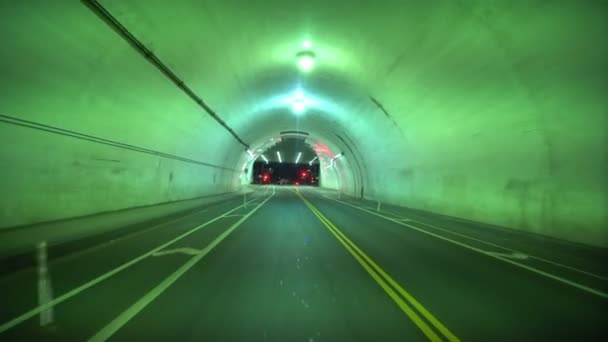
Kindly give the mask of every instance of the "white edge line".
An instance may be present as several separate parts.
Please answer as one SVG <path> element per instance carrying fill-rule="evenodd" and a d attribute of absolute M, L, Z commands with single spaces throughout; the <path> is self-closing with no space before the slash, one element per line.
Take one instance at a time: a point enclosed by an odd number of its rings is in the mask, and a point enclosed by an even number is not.
<path fill-rule="evenodd" d="M 394 219 L 388 217 L 338 200 L 333 200 L 341 203 L 383 218 L 396 223 L 432 236 L 449 242 L 460 246 L 480 253 L 499 260 L 518 266 L 522 268 L 566 284 L 596 295 L 600 297 L 608 299 L 608 294 L 581 284 L 569 280 L 543 271 L 536 268 L 519 263 L 509 259 L 491 254 L 486 251 L 477 248 L 442 236 Z"/>
<path fill-rule="evenodd" d="M 574 267 L 566 265 L 549 260 L 539 257 L 531 255 L 529 255 L 529 257 L 540 261 L 543 262 L 574 271 L 580 273 L 596 278 L 601 280 L 608 281 L 608 277 L 596 274 L 583 270 L 578 269 Z"/>
<path fill-rule="evenodd" d="M 193 228 L 187 232 L 144 254 L 130 261 L 125 263 L 102 275 L 59 296 L 43 305 L 41 305 L 11 320 L 0 325 L 0 334 L 8 330 L 50 308 L 60 303 L 65 301 L 91 287 L 109 278 L 157 252 L 202 228 L 212 223 L 221 219 L 226 215 L 228 215 L 242 208 L 243 204 L 236 207 L 213 219 Z"/>
<path fill-rule="evenodd" d="M 142 310 L 153 301 L 199 261 L 203 258 L 220 243 L 232 232 L 259 209 L 263 205 L 273 197 L 270 196 L 252 210 L 246 215 L 236 222 L 210 243 L 197 255 L 193 257 L 141 298 L 109 323 L 88 340 L 93 342 L 104 341 L 108 339 Z"/>

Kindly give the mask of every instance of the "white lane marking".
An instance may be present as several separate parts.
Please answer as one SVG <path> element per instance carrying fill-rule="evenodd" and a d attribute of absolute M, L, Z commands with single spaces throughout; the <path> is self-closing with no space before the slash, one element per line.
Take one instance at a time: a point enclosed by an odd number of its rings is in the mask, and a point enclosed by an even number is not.
<path fill-rule="evenodd" d="M 451 230 L 439 227 L 423 222 L 415 220 L 410 220 L 410 222 L 421 224 L 434 229 L 439 230 L 443 232 L 458 236 L 474 241 L 490 246 L 502 249 L 506 251 L 513 252 L 519 252 L 512 249 L 490 242 L 473 237 L 460 233 L 452 231 Z"/>
<path fill-rule="evenodd" d="M 531 258 L 563 268 L 587 275 L 601 280 L 608 281 L 608 277 L 596 274 L 586 271 L 575 268 L 574 267 L 555 262 L 539 257 L 534 256 L 530 256 L 530 259 Z"/>
<path fill-rule="evenodd" d="M 525 265 L 502 256 L 490 254 L 486 251 L 452 239 L 436 234 L 409 224 L 360 207 L 338 200 L 331 199 L 335 201 L 369 213 L 378 216 L 409 228 L 445 241 L 455 244 L 468 249 L 488 256 L 496 259 L 501 260 L 519 267 L 533 272 L 582 290 L 600 297 L 608 299 L 608 293 L 586 286 L 564 278 L 552 274 L 530 266 Z"/>
<path fill-rule="evenodd" d="M 184 248 L 179 248 L 161 251 L 152 254 L 152 256 L 156 256 L 155 257 L 173 254 L 197 255 L 201 253 L 201 251 L 193 248 L 187 247 L 182 247 Z"/>
<path fill-rule="evenodd" d="M 193 228 L 179 236 L 135 258 L 92 280 L 57 297 L 43 305 L 41 305 L 15 318 L 0 325 L 0 334 L 23 322 L 56 305 L 69 299 L 95 285 L 105 280 L 126 269 L 148 257 L 189 235 L 203 228 L 208 225 L 221 219 L 226 215 L 228 215 L 242 208 L 242 204 L 213 219 Z"/>
<path fill-rule="evenodd" d="M 62 263 L 66 261 L 75 259 L 84 255 L 108 246 L 108 245 L 124 241 L 131 238 L 147 233 L 162 227 L 167 226 L 174 223 L 194 215 L 207 211 L 207 209 L 203 209 L 203 210 L 192 212 L 169 221 L 160 223 L 147 228 L 142 229 L 132 233 L 123 235 L 117 238 L 106 241 L 98 244 L 94 246 L 81 251 L 76 252 L 52 261 L 53 264 L 56 265 Z"/>
<path fill-rule="evenodd" d="M 88 340 L 93 342 L 100 341 L 105 341 L 108 339 L 135 316 L 168 288 L 199 261 L 203 258 L 239 226 L 252 215 L 273 196 L 270 196 L 254 208 L 246 215 L 236 222 L 208 245 L 197 255 L 192 258 L 141 298 L 118 316 Z"/>
<path fill-rule="evenodd" d="M 51 301 L 53 297 L 50 274 L 49 274 L 47 262 L 47 245 L 46 241 L 41 241 L 38 245 L 37 252 L 38 268 L 37 266 L 38 282 L 38 304 L 43 305 Z M 40 313 L 40 326 L 45 326 L 53 322 L 54 316 L 53 307 L 45 310 Z"/>
<path fill-rule="evenodd" d="M 485 253 L 492 255 L 506 258 L 518 260 L 523 260 L 528 259 L 528 255 L 521 253 L 516 252 L 510 253 L 489 252 L 489 251 Z"/>

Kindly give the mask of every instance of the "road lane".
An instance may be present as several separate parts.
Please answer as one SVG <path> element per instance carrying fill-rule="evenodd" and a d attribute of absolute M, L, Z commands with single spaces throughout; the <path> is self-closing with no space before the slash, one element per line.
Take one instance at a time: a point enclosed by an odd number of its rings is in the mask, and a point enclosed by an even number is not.
<path fill-rule="evenodd" d="M 105 326 L 88 340 L 92 342 L 105 341 L 110 338 L 119 330 L 178 280 L 200 261 L 212 251 L 236 229 L 272 198 L 272 195 L 267 198 L 248 212 L 240 215 L 224 215 L 225 219 L 231 216 L 241 217 L 211 241 L 204 244 L 202 249 L 198 249 L 190 247 L 174 248 L 176 246 L 170 246 L 170 249 L 158 252 L 152 255 L 160 257 L 177 253 L 180 253 L 193 256 L 187 262 L 183 264 L 167 277 L 160 282 L 152 289 L 125 310 L 118 316 Z M 242 206 L 246 209 L 246 203 Z"/>
<path fill-rule="evenodd" d="M 551 339 L 593 337 L 606 333 L 603 319 L 608 311 L 607 301 L 601 298 L 486 256 L 409 229 L 395 223 L 308 192 L 308 197 L 313 204 L 400 283 L 404 285 L 463 340 L 479 340 L 495 338 L 499 335 L 506 340 L 544 340 Z"/>
<path fill-rule="evenodd" d="M 383 269 L 363 251 L 311 203 L 296 189 L 296 193 L 315 215 L 335 237 L 340 242 L 387 294 L 424 334 L 430 341 L 440 341 L 445 338 L 452 342 L 459 342 L 460 340 L 427 309 L 415 298 L 397 282 Z"/>
<path fill-rule="evenodd" d="M 253 341 L 386 341 L 425 340 L 424 336 L 330 233 L 294 193 L 282 191 L 223 243 L 202 262 L 197 265 L 115 335 L 116 340 L 130 340 L 137 338 L 157 340 L 170 339 L 182 340 Z"/>
<path fill-rule="evenodd" d="M 537 237 L 527 242 L 524 235 L 519 234 L 516 241 L 513 237 L 507 244 L 500 240 L 500 235 L 509 234 L 503 230 L 498 231 L 494 228 L 467 228 L 464 233 L 450 221 L 439 224 L 429 224 L 426 219 L 412 219 L 407 210 L 405 214 L 397 214 L 394 210 L 388 211 L 378 211 L 355 201 L 344 201 L 331 196 L 324 197 L 345 205 L 399 224 L 405 228 L 421 231 L 440 239 L 492 256 L 530 271 L 576 287 L 604 298 L 608 298 L 608 277 L 604 276 L 604 272 L 594 273 L 588 270 L 595 268 L 589 266 L 595 265 L 596 272 L 601 261 L 607 259 L 600 257 L 607 252 L 587 246 L 582 254 L 578 248 L 568 254 L 568 249 L 564 250 L 560 249 L 564 244 L 553 239 L 539 238 Z M 513 244 L 530 246 L 535 244 L 536 248 L 512 249 Z M 488 240 L 489 232 L 500 232 Z M 572 266 L 581 263 L 586 266 Z M 545 245 L 538 245 L 544 240 Z M 571 265 L 567 261 L 575 261 Z M 427 212 L 426 217 L 432 217 Z M 584 253 L 588 255 L 583 258 Z"/>
<path fill-rule="evenodd" d="M 115 330 L 112 340 L 341 341 L 423 341 L 431 338 L 404 311 L 328 226 L 336 228 L 362 252 L 355 253 L 369 258 L 456 336 L 464 341 L 511 340 L 591 340 L 607 333 L 604 322 L 608 308 L 606 300 L 490 257 L 416 231 L 382 218 L 324 197 L 322 192 L 307 188 L 300 189 L 313 207 L 309 207 L 288 187 L 278 187 L 276 195 L 232 232 L 207 255 L 196 263 Z M 254 203 L 223 217 L 55 307 L 56 323 L 41 330 L 36 317 L 0 335 L 0 340 L 84 340 L 93 336 L 143 298 L 253 209 Z M 65 258 L 54 260 L 51 265 L 53 280 L 60 294 L 176 237 L 242 203 L 242 199 L 183 219 L 164 227 L 153 229 Z M 22 297 L 35 298 L 35 277 L 25 271 L 0 279 L 0 287 L 5 290 L 1 312 L 24 312 L 13 307 Z M 413 309 L 441 340 L 448 340 L 418 309 Z"/>
<path fill-rule="evenodd" d="M 185 217 L 181 220 L 173 220 L 159 227 L 128 236 L 70 256 L 51 261 L 50 272 L 56 300 L 62 296 L 71 296 L 55 307 L 57 321 L 49 328 L 39 329 L 36 318 L 29 319 L 13 328 L 11 327 L 3 337 L 19 339 L 25 336 L 41 336 L 46 339 L 55 336 L 61 340 L 61 334 L 66 332 L 79 336 L 87 325 L 94 326 L 97 316 L 87 316 L 80 314 L 92 309 L 88 303 L 97 303 L 108 304 L 112 307 L 120 305 L 120 299 L 108 294 L 113 292 L 112 285 L 120 284 L 118 288 L 125 293 L 126 297 L 137 294 L 140 280 L 164 274 L 162 269 L 172 269 L 176 267 L 170 260 L 181 260 L 179 255 L 164 258 L 149 256 L 106 279 L 99 280 L 101 287 L 97 284 L 86 286 L 143 256 L 158 247 L 191 232 L 196 227 L 202 227 L 176 243 L 193 240 L 199 243 L 210 240 L 231 224 L 238 220 L 238 216 L 220 217 L 227 213 L 235 215 L 246 213 L 262 197 L 255 197 L 247 208 L 242 208 L 242 199 L 231 201 L 208 207 L 207 211 Z M 2 311 L 3 315 L 2 330 L 8 325 L 37 307 L 35 287 L 37 282 L 35 270 L 27 269 L 2 279 L 0 283 L 3 299 Z M 149 273 L 136 271 L 137 266 L 145 269 L 150 262 L 155 266 L 150 266 Z M 100 307 L 92 306 L 97 313 L 101 311 Z"/>
<path fill-rule="evenodd" d="M 589 246 L 522 231 L 436 214 L 382 203 L 380 213 L 387 216 L 406 220 L 413 223 L 425 225 L 426 228 L 433 227 L 448 227 L 451 232 L 470 236 L 511 249 L 520 251 L 526 254 L 533 255 L 543 259 L 593 274 L 598 278 L 608 279 L 608 263 L 604 262 L 608 257 L 608 249 Z M 377 209 L 377 202 L 357 199 L 347 196 L 341 196 L 338 200 L 374 211 Z M 338 195 L 323 190 L 324 195 L 334 199 L 338 199 Z"/>

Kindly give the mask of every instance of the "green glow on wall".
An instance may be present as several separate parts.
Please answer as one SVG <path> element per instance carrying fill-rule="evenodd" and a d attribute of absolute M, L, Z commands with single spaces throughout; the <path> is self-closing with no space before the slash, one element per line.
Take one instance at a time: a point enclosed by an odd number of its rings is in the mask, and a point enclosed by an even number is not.
<path fill-rule="evenodd" d="M 459 1 L 372 3 L 355 12 L 347 2 L 310 1 L 295 4 L 287 13 L 283 2 L 214 2 L 202 7 L 197 1 L 173 2 L 107 1 L 106 8 L 193 88 L 255 151 L 287 129 L 310 132 L 310 140 L 346 153 L 336 174 L 325 177 L 326 186 L 390 203 L 608 247 L 608 179 L 607 133 L 608 81 L 605 5 L 596 1 L 560 2 L 548 8 L 542 1 L 509 2 Z M 231 171 L 141 153 L 24 128 L 0 127 L 3 146 L 16 146 L 0 151 L 4 165 L 1 188 L 18 197 L 2 203 L 2 224 L 10 226 L 194 197 L 234 189 L 248 156 L 233 138 L 114 32 L 79 2 L 50 3 L 18 2 L 1 5 L 0 37 L 10 48 L 1 50 L 2 97 L 0 113 L 7 115 L 235 170 Z M 296 56 L 302 49 L 315 51 L 315 67 L 309 74 L 298 71 Z M 305 115 L 292 115 L 294 89 L 305 91 Z M 329 163 L 329 158 L 319 155 L 320 163 Z"/>

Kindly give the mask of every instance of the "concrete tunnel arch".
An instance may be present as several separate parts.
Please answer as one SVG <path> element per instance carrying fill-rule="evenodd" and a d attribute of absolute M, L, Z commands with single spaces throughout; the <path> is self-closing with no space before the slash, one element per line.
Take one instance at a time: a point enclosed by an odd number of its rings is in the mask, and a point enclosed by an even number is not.
<path fill-rule="evenodd" d="M 387 127 L 387 122 L 368 120 L 358 127 L 359 132 L 352 132 L 352 114 L 360 110 L 360 106 L 379 106 L 373 102 L 360 84 L 346 74 L 336 65 L 319 63 L 318 70 L 308 75 L 303 74 L 294 69 L 294 58 L 302 48 L 298 45 L 290 47 L 288 60 L 283 56 L 282 65 L 268 67 L 248 75 L 233 95 L 235 106 L 226 110 L 232 113 L 239 113 L 232 123 L 247 141 L 256 141 L 258 135 L 293 129 L 309 132 L 322 144 L 334 146 L 331 150 L 344 153 L 344 160 L 337 168 L 338 173 L 334 175 L 332 170 L 324 171 L 327 186 L 361 198 L 366 190 L 372 188 L 364 155 L 362 155 L 359 140 L 350 138 L 353 134 L 364 138 L 360 141 L 368 141 L 374 131 L 381 131 L 387 136 L 398 134 L 397 130 Z M 297 92 L 304 94 L 308 103 L 306 113 L 298 115 L 290 112 L 291 102 Z M 242 89 L 250 89 L 245 97 L 259 99 L 255 103 L 237 100 L 241 95 Z M 241 102 L 248 103 L 244 108 L 238 108 Z M 389 121 L 388 126 L 395 124 Z M 342 174 L 341 179 L 335 178 Z M 380 114 L 382 109 L 376 109 Z M 367 192 L 373 196 L 374 192 Z"/>
<path fill-rule="evenodd" d="M 300 138 L 314 150 L 321 166 L 321 186 L 326 188 L 333 189 L 355 196 L 360 195 L 365 180 L 360 163 L 356 155 L 343 152 L 346 149 L 353 150 L 345 144 L 336 144 L 332 142 L 328 143 L 323 136 L 305 134 L 307 135 L 288 133 L 272 135 L 266 134 L 261 138 L 254 141 L 251 145 L 252 147 L 239 154 L 237 165 L 241 171 L 238 175 L 234 175 L 234 183 L 239 185 L 250 184 L 252 175 L 251 172 L 253 163 L 259 159 L 260 155 L 273 146 L 282 139 L 290 137 L 293 138 Z M 343 155 L 332 164 L 331 159 L 339 155 Z"/>
<path fill-rule="evenodd" d="M 605 5 L 592 1 L 568 2 L 549 8 L 540 1 L 519 2 L 445 1 L 361 5 L 363 10 L 354 12 L 348 3 L 311 1 L 286 8 L 280 0 L 259 3 L 181 1 L 177 2 L 103 1 L 104 6 L 208 103 L 227 125 L 250 145 L 291 128 L 309 132 L 319 141 L 345 153 L 353 179 L 345 191 L 356 195 L 359 186 L 365 188 L 365 196 L 385 202 L 589 244 L 608 246 L 608 205 L 607 106 L 607 57 Z M 0 37 L 12 47 L 0 51 L 2 81 L 2 187 L 16 196 L 2 201 L 1 227 L 10 227 L 191 198 L 234 190 L 245 147 L 182 92 L 81 2 L 61 1 L 50 3 L 1 3 L 0 12 L 13 14 L 0 23 Z M 325 102 L 303 115 L 299 123 L 275 106 L 265 106 L 265 102 L 291 93 L 299 84 L 294 58 L 308 38 L 319 62 L 300 84 Z"/>

